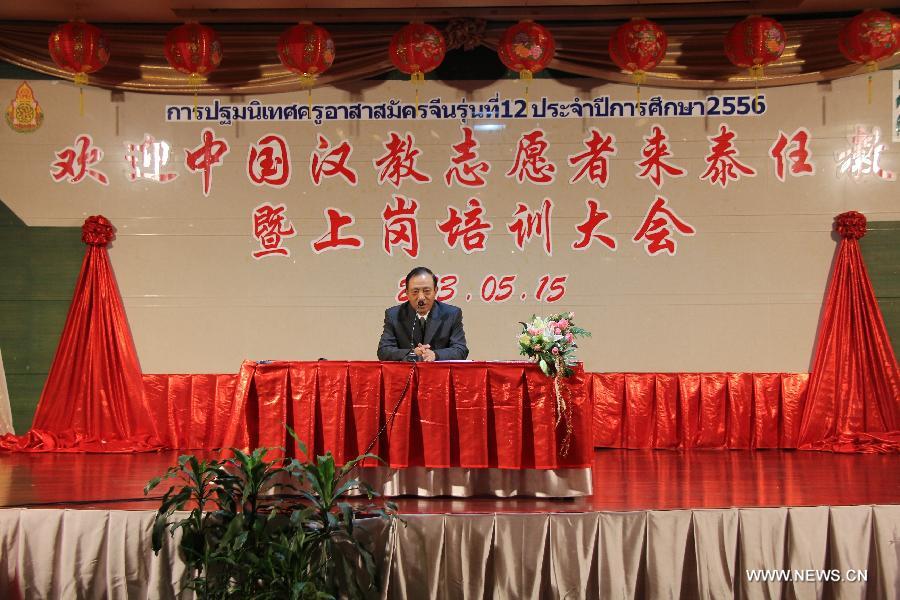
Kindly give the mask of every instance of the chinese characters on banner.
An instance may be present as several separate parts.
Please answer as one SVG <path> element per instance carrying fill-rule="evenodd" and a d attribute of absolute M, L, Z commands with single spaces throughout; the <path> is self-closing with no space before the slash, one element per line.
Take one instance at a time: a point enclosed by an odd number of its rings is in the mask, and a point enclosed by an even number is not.
<path fill-rule="evenodd" d="M 284 203 L 274 206 L 268 203 L 263 203 L 255 208 L 252 214 L 253 236 L 259 243 L 260 248 L 252 253 L 253 257 L 257 259 L 272 255 L 290 256 L 290 250 L 282 246 L 282 238 L 295 236 L 296 232 L 292 223 L 285 221 L 284 213 L 286 209 Z"/>
<path fill-rule="evenodd" d="M 103 185 L 108 185 L 109 181 L 107 175 L 91 166 L 101 161 L 104 155 L 102 150 L 93 145 L 93 141 L 90 135 L 82 134 L 75 139 L 74 146 L 66 147 L 59 151 L 55 152 L 55 156 L 58 161 L 51 163 L 50 173 L 52 178 L 55 182 L 66 181 L 71 184 L 79 183 L 88 177 Z"/>
<path fill-rule="evenodd" d="M 501 172 L 519 185 L 551 185 L 562 175 L 571 185 L 582 181 L 603 191 L 612 179 L 611 159 L 621 155 L 615 135 L 592 127 L 573 153 L 561 163 L 572 171 L 563 176 L 552 156 L 551 138 L 541 127 L 522 133 Z M 509 233 L 516 249 L 524 253 L 530 245 L 539 246 L 548 257 L 553 255 L 552 241 L 554 200 L 548 196 L 536 207 L 518 201 L 503 226 L 492 223 L 483 199 L 469 194 L 462 205 L 446 205 L 446 217 L 433 222 L 445 247 L 468 254 L 486 251 L 491 231 Z M 664 127 L 654 122 L 647 128 L 632 175 L 653 185 L 654 198 L 631 239 L 650 255 L 676 255 L 678 236 L 693 236 L 696 232 L 661 191 L 669 182 L 688 176 Z M 405 185 L 431 183 L 432 177 L 421 165 L 424 154 L 412 133 L 389 131 L 371 163 L 376 183 L 399 190 Z M 418 213 L 422 200 L 396 192 L 383 206 L 381 247 L 388 256 L 419 257 L 421 246 Z M 245 162 L 247 179 L 255 187 L 281 189 L 292 184 L 291 145 L 283 135 L 270 133 L 250 142 Z M 708 140 L 704 171 L 698 179 L 722 190 L 744 178 L 757 177 L 759 167 L 741 159 L 738 134 L 723 122 Z M 469 188 L 472 194 L 485 187 L 494 165 L 482 157 L 473 128 L 464 125 L 451 145 L 441 177 L 448 188 Z M 848 136 L 846 149 L 835 155 L 836 176 L 857 179 L 868 177 L 891 181 L 897 177 L 880 163 L 885 148 L 878 128 L 859 127 Z M 55 151 L 49 170 L 54 182 L 110 184 L 108 176 L 99 166 L 105 155 L 88 134 L 79 134 L 71 145 Z M 168 143 L 147 133 L 142 140 L 126 142 L 127 180 L 166 183 L 178 178 L 176 153 Z M 258 246 L 251 253 L 254 259 L 291 255 L 285 240 L 300 235 L 285 204 L 259 203 L 251 214 L 252 236 Z M 779 131 L 767 153 L 776 181 L 816 174 L 811 134 L 804 126 L 791 131 Z M 335 141 L 317 132 L 309 156 L 309 182 L 318 187 L 328 178 L 356 187 L 361 176 L 351 164 L 354 147 L 349 140 Z M 618 240 L 602 230 L 615 218 L 598 198 L 586 198 L 583 214 L 571 228 L 566 245 L 575 251 L 617 251 Z M 198 176 L 203 197 L 211 196 L 215 171 L 230 152 L 232 143 L 205 127 L 193 148 L 184 148 L 183 169 Z M 324 228 L 312 233 L 311 249 L 313 253 L 364 248 L 364 239 L 354 233 L 357 216 L 333 206 L 324 210 Z M 499 302 L 508 298 L 514 276 L 500 275 L 483 282 L 483 296 Z M 552 297 L 564 281 L 548 274 L 540 293 Z"/>

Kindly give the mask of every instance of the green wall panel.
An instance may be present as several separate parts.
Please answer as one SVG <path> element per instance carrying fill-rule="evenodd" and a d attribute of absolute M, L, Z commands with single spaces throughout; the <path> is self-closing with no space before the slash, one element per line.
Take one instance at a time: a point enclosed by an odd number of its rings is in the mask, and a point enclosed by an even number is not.
<path fill-rule="evenodd" d="M 27 431 L 31 426 L 36 407 L 48 373 L 44 372 L 24 373 L 13 373 L 7 372 L 7 381 L 11 402 L 11 412 L 16 433 L 21 434 Z M 6 362 L 5 352 L 3 361 Z"/>
<path fill-rule="evenodd" d="M 869 221 L 868 232 L 860 241 L 861 249 L 875 294 L 878 300 L 893 347 L 895 356 L 900 357 L 900 221 Z"/>
<path fill-rule="evenodd" d="M 9 391 L 14 427 L 19 434 L 30 428 L 34 412 L 60 338 L 85 250 L 80 238 L 80 228 L 28 227 L 0 201 L 0 261 L 2 265 L 2 284 L 0 288 L 0 343 Z"/>

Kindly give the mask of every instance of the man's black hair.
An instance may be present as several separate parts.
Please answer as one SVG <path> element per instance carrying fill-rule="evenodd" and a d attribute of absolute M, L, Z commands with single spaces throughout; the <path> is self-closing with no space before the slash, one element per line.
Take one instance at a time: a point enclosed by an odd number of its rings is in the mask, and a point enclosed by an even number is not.
<path fill-rule="evenodd" d="M 406 277 L 406 285 L 408 288 L 410 279 L 417 276 L 422 275 L 430 275 L 433 279 L 435 290 L 438 286 L 438 278 L 428 267 L 419 266 L 410 271 Z"/>

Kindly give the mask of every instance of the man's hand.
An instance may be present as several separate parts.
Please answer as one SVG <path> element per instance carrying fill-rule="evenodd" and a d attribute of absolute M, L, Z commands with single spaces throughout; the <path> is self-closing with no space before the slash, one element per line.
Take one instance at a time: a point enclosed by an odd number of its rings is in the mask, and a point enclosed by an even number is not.
<path fill-rule="evenodd" d="M 415 354 L 421 358 L 425 362 L 432 362 L 436 360 L 436 356 L 435 352 L 430 349 L 430 345 L 424 344 L 419 344 L 414 350 Z"/>

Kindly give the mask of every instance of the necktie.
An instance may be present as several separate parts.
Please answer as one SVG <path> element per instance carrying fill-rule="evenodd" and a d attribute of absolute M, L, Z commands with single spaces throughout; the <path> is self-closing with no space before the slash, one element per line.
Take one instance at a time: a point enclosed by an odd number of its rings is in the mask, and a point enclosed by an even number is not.
<path fill-rule="evenodd" d="M 425 333 L 426 319 L 419 316 L 416 331 L 415 344 L 424 344 Z"/>

